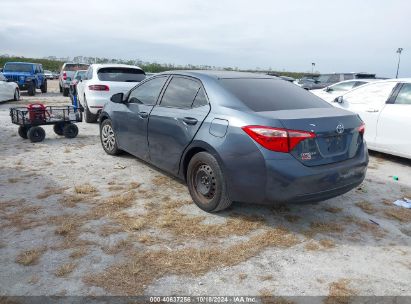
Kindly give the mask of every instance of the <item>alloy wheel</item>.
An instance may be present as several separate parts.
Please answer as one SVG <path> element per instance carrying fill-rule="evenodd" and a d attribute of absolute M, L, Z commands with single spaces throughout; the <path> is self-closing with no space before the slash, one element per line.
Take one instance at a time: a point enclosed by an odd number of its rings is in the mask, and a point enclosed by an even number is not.
<path fill-rule="evenodd" d="M 102 129 L 102 133 L 101 138 L 102 136 L 102 142 L 105 149 L 112 152 L 115 147 L 115 137 L 114 132 L 111 126 L 112 125 L 107 124 L 105 125 L 104 125 Z"/>

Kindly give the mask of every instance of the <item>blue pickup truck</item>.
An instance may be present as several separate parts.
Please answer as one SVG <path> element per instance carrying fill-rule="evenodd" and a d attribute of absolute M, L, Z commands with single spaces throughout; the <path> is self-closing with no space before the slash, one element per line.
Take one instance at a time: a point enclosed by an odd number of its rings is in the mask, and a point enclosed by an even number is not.
<path fill-rule="evenodd" d="M 25 90 L 29 91 L 27 95 L 34 96 L 36 92 L 36 89 L 40 89 L 42 93 L 47 93 L 47 80 L 44 74 L 43 68 L 41 64 L 36 63 L 18 62 L 6 62 L 3 68 L 3 75 L 10 81 L 16 82 L 18 84 L 20 91 Z"/>

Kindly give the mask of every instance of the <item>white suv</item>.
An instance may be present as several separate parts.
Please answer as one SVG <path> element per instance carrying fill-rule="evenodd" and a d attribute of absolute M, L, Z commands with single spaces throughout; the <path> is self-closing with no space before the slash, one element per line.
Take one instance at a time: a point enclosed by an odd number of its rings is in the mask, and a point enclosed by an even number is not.
<path fill-rule="evenodd" d="M 92 64 L 87 71 L 84 80 L 82 80 L 77 84 L 78 100 L 84 108 L 85 120 L 88 123 L 96 122 L 100 112 L 106 102 L 110 100 L 111 96 L 117 93 L 126 93 L 146 77 L 145 72 L 140 68 L 136 66 L 117 64 Z"/>

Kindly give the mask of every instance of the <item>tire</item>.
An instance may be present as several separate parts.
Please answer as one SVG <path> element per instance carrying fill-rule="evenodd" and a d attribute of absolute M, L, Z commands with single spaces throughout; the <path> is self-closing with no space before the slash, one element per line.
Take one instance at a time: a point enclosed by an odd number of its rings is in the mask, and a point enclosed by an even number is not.
<path fill-rule="evenodd" d="M 16 88 L 14 93 L 14 97 L 13 100 L 15 101 L 19 101 L 20 99 L 20 92 L 18 88 Z"/>
<path fill-rule="evenodd" d="M 28 138 L 29 138 L 31 142 L 35 143 L 36 142 L 40 142 L 44 140 L 46 134 L 44 129 L 42 127 L 36 126 L 35 127 L 31 127 L 28 131 Z"/>
<path fill-rule="evenodd" d="M 64 134 L 63 130 L 65 125 L 64 123 L 58 123 L 53 126 L 53 129 L 55 133 L 56 134 L 60 136 L 63 136 Z"/>
<path fill-rule="evenodd" d="M 118 148 L 117 141 L 114 131 L 112 127 L 112 123 L 110 119 L 106 119 L 101 123 L 100 130 L 100 138 L 102 146 L 105 152 L 110 155 L 117 155 L 122 151 Z"/>
<path fill-rule="evenodd" d="M 215 212 L 223 210 L 229 207 L 233 203 L 229 198 L 224 176 L 216 159 L 210 154 L 206 152 L 199 152 L 192 157 L 187 168 L 187 182 L 190 194 L 193 200 L 200 209 L 209 212 Z"/>
<path fill-rule="evenodd" d="M 43 93 L 47 93 L 47 80 L 44 80 L 44 82 L 42 86 L 41 87 L 41 92 Z"/>
<path fill-rule="evenodd" d="M 63 88 L 63 96 L 67 97 L 69 94 L 69 89 L 67 88 Z"/>
<path fill-rule="evenodd" d="M 31 82 L 28 86 L 28 95 L 31 96 L 35 96 L 36 91 L 36 87 L 34 82 Z"/>
<path fill-rule="evenodd" d="M 27 139 L 28 137 L 28 127 L 23 126 L 19 126 L 18 131 L 19 136 L 24 139 Z"/>
<path fill-rule="evenodd" d="M 59 90 L 61 94 L 63 91 L 63 89 L 61 85 L 59 83 Z"/>
<path fill-rule="evenodd" d="M 88 107 L 86 99 L 86 96 L 84 96 L 84 119 L 86 123 L 93 123 L 97 122 L 98 116 L 98 115 L 91 113 Z"/>
<path fill-rule="evenodd" d="M 66 124 L 63 128 L 63 133 L 66 138 L 75 138 L 78 134 L 79 131 L 77 125 L 70 123 L 68 124 Z"/>

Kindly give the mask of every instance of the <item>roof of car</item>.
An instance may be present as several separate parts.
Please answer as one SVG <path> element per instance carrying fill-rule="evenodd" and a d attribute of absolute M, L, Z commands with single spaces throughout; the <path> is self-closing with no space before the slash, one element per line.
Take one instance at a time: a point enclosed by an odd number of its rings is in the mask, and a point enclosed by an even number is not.
<path fill-rule="evenodd" d="M 118 64 L 114 64 L 109 63 L 105 64 L 92 64 L 93 67 L 97 69 L 108 67 L 116 67 L 133 68 L 138 69 L 142 70 L 143 69 L 139 67 L 134 65 Z"/>
<path fill-rule="evenodd" d="M 212 78 L 217 79 L 250 78 L 273 79 L 277 78 L 269 75 L 255 73 L 245 72 L 230 71 L 208 70 L 176 70 L 163 72 L 160 74 L 174 74 L 190 76 L 202 78 L 200 77 L 204 76 Z"/>

